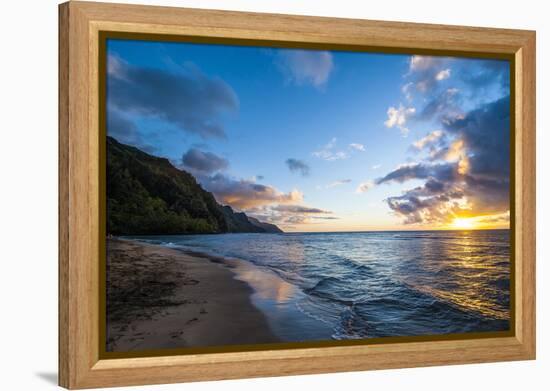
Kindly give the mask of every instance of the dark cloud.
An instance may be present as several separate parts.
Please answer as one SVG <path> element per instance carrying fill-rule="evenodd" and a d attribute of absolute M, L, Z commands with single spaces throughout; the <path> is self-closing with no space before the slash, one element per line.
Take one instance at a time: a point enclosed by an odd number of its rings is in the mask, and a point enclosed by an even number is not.
<path fill-rule="evenodd" d="M 223 114 L 237 111 L 239 104 L 237 96 L 230 86 L 218 78 L 210 78 L 193 65 L 188 64 L 182 67 L 180 72 L 169 72 L 158 69 L 134 66 L 110 54 L 108 61 L 107 96 L 108 104 L 117 110 L 130 114 L 155 117 L 168 122 L 174 125 L 183 131 L 197 134 L 204 138 L 215 137 L 220 138 L 225 137 L 225 131 L 222 125 L 221 121 Z"/>
<path fill-rule="evenodd" d="M 466 178 L 466 185 L 464 189 L 465 195 L 472 199 L 476 212 L 481 213 L 499 213 L 507 211 L 510 207 L 510 201 L 509 197 L 510 185 L 509 179 L 482 179 L 468 175 Z"/>
<path fill-rule="evenodd" d="M 386 201 L 389 207 L 398 215 L 404 218 L 404 222 L 409 224 L 428 223 L 449 223 L 455 215 L 471 211 L 477 214 L 502 214 L 509 209 L 509 181 L 480 180 L 470 175 L 464 175 L 460 181 L 443 183 L 432 178 L 426 182 L 424 186 L 418 187 L 405 192 L 401 196 L 389 197 Z M 461 201 L 464 199 L 468 200 L 467 204 Z"/>
<path fill-rule="evenodd" d="M 136 125 L 121 113 L 119 111 L 107 108 L 107 122 L 106 126 L 107 134 L 122 143 L 135 146 L 144 151 L 149 153 L 153 153 L 157 151 L 155 147 L 145 142 Z"/>
<path fill-rule="evenodd" d="M 435 223 L 449 222 L 453 218 L 453 214 L 460 212 L 463 206 L 460 201 L 465 195 L 461 187 L 460 181 L 453 181 L 443 182 L 433 178 L 429 178 L 423 185 L 404 192 L 402 195 L 391 197 L 385 200 L 391 210 L 404 219 L 404 223 L 408 224 Z"/>
<path fill-rule="evenodd" d="M 451 58 L 426 56 L 411 56 L 406 84 L 401 89 L 410 104 L 413 100 L 415 91 L 421 95 L 420 109 L 414 112 L 411 120 L 438 124 L 436 129 L 412 144 L 411 151 L 421 154 L 421 161 L 402 165 L 377 180 L 377 184 L 393 182 L 402 183 L 411 180 L 422 181 L 422 185 L 385 199 L 390 208 L 407 223 L 441 223 L 460 215 L 480 214 L 505 216 L 509 208 L 510 164 L 510 104 L 509 89 L 510 85 L 509 62 L 497 60 L 455 60 Z M 457 88 L 449 88 L 449 82 L 442 82 L 451 78 Z M 505 96 L 491 102 L 495 96 Z M 465 106 L 475 108 L 466 110 Z"/>
<path fill-rule="evenodd" d="M 416 93 L 420 94 L 421 99 L 420 105 L 421 109 L 412 114 L 410 119 L 419 120 L 430 120 L 456 116 L 461 114 L 460 106 L 465 98 L 470 102 L 486 102 L 490 99 L 494 99 L 495 94 L 502 96 L 508 94 L 510 86 L 510 62 L 505 60 L 477 59 L 462 59 L 458 61 L 454 58 L 448 57 L 426 56 L 415 55 L 410 58 L 409 65 L 409 71 L 406 77 L 407 81 L 402 87 L 402 92 L 409 103 L 413 101 Z M 448 79 L 454 82 L 454 86 L 459 88 L 449 88 Z"/>
<path fill-rule="evenodd" d="M 419 121 L 426 121 L 434 119 L 444 122 L 450 119 L 460 117 L 463 113 L 461 108 L 465 100 L 477 102 L 487 102 L 487 98 L 496 94 L 501 96 L 508 94 L 510 86 L 510 65 L 508 61 L 488 59 L 484 60 L 474 59 L 457 61 L 451 58 L 427 56 L 411 56 L 408 78 L 409 82 L 403 86 L 403 92 L 410 102 L 412 99 L 411 86 L 416 86 L 416 90 L 425 98 L 420 110 L 416 112 L 412 119 Z M 457 84 L 458 88 L 449 88 L 447 83 L 440 83 L 450 77 L 454 74 L 457 79 L 461 81 L 463 85 Z"/>
<path fill-rule="evenodd" d="M 428 163 L 413 163 L 409 164 L 403 165 L 392 171 L 385 176 L 376 180 L 376 184 L 380 184 L 393 181 L 400 183 L 413 179 L 425 179 L 433 177 L 442 180 L 449 181 L 455 178 L 457 174 L 457 163 L 438 163 L 434 164 Z"/>
<path fill-rule="evenodd" d="M 310 173 L 310 167 L 304 162 L 300 160 L 292 158 L 288 158 L 285 162 L 291 172 L 295 173 L 297 172 L 301 174 L 303 176 L 308 176 Z"/>
<path fill-rule="evenodd" d="M 505 179 L 509 178 L 510 172 L 510 97 L 506 96 L 494 102 L 482 106 L 468 113 L 462 118 L 447 121 L 444 125 L 446 130 L 463 140 L 471 156 L 469 160 L 471 169 L 471 174 L 484 177 Z"/>
<path fill-rule="evenodd" d="M 474 71 L 470 68 L 462 68 L 460 71 L 460 78 L 473 89 L 472 93 L 478 93 L 496 84 L 505 90 L 509 90 L 510 84 L 510 65 L 509 61 L 503 60 L 488 60 L 481 61 L 481 67 L 476 71 Z"/>
<path fill-rule="evenodd" d="M 444 121 L 448 118 L 454 118 L 460 115 L 462 112 L 460 108 L 461 96 L 456 89 L 449 88 L 434 95 L 434 98 L 429 99 L 419 114 L 415 119 L 420 120 L 427 121 L 435 118 Z"/>
<path fill-rule="evenodd" d="M 386 201 L 391 210 L 401 217 L 405 223 L 414 224 L 447 223 L 455 216 L 465 213 L 484 214 L 488 215 L 495 214 L 503 215 L 509 210 L 510 162 L 510 101 L 509 96 L 481 106 L 442 124 L 447 137 L 438 136 L 436 144 L 419 140 L 418 146 L 431 149 L 430 161 L 402 165 L 376 181 L 377 184 L 392 182 L 402 183 L 409 180 L 424 180 L 424 185 L 409 190 L 398 196 L 389 197 Z"/>
<path fill-rule="evenodd" d="M 425 183 L 425 189 L 432 193 L 438 193 L 443 191 L 445 187 L 444 183 L 438 180 L 431 178 Z"/>
<path fill-rule="evenodd" d="M 389 207 L 398 215 L 403 218 L 405 224 L 447 223 L 451 220 L 453 215 L 460 212 L 462 207 L 457 201 L 444 194 L 421 198 L 411 194 L 407 193 L 401 196 L 388 198 L 386 201 Z"/>
<path fill-rule="evenodd" d="M 138 141 L 141 141 L 141 138 L 138 132 L 137 126 L 131 121 L 125 117 L 117 111 L 113 110 L 107 110 L 107 133 L 111 136 L 115 138 L 119 141 L 126 144 L 134 144 Z"/>
<path fill-rule="evenodd" d="M 225 159 L 213 153 L 199 150 L 195 148 L 190 148 L 182 157 L 182 163 L 183 167 L 188 169 L 192 172 L 197 174 L 208 175 L 212 174 L 212 173 L 224 170 L 229 166 L 229 162 Z"/>

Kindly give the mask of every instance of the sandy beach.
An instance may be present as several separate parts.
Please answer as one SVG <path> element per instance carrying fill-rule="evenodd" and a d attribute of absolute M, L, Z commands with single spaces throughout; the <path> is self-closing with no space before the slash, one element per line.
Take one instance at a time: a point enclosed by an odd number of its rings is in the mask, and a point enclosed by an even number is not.
<path fill-rule="evenodd" d="M 170 348 L 219 346 L 278 342 L 263 314 L 252 304 L 250 297 L 253 291 L 249 285 L 236 279 L 229 266 L 201 255 L 189 254 L 169 248 L 126 240 L 107 239 L 107 351 L 121 352 Z"/>

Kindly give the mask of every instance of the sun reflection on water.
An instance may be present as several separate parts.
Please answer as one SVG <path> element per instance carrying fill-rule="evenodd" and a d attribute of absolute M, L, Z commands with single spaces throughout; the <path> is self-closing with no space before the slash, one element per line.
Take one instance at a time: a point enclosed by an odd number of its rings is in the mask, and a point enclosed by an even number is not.
<path fill-rule="evenodd" d="M 507 262 L 506 257 L 497 253 L 493 254 L 494 247 L 479 241 L 479 237 L 467 231 L 462 231 L 454 236 L 452 241 L 429 245 L 427 241 L 422 248 L 421 254 L 417 257 L 418 267 L 413 277 L 403 279 L 416 289 L 452 304 L 464 310 L 482 314 L 489 317 L 499 319 L 509 319 L 509 311 L 495 306 L 495 301 L 501 292 L 498 285 L 488 284 L 488 280 L 507 284 L 509 280 L 509 269 L 495 266 L 500 262 Z M 434 246 L 439 247 L 434 252 Z M 440 257 L 433 257 L 437 253 Z"/>

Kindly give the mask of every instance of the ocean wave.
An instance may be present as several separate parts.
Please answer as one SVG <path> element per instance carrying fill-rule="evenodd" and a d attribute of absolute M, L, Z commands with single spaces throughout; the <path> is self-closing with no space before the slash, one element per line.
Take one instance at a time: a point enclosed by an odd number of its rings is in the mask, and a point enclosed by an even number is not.
<path fill-rule="evenodd" d="M 242 260 L 271 271 L 285 281 L 297 287 L 304 297 L 292 303 L 306 317 L 332 327 L 334 339 L 365 338 L 396 335 L 417 335 L 504 329 L 509 326 L 510 304 L 510 251 L 508 231 L 472 231 L 466 234 L 451 231 L 423 232 L 406 232 L 285 234 L 267 235 L 256 234 L 200 235 L 157 237 L 143 237 L 139 239 L 186 251 L 195 251 L 213 257 Z"/>

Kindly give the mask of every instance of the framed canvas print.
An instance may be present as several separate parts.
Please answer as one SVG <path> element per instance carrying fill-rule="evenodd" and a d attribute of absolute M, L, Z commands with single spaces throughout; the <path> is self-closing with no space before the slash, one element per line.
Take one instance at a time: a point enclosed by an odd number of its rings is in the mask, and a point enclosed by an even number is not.
<path fill-rule="evenodd" d="M 60 386 L 82 388 L 528 359 L 535 359 L 535 32 L 526 31 L 78 2 L 60 4 Z"/>

